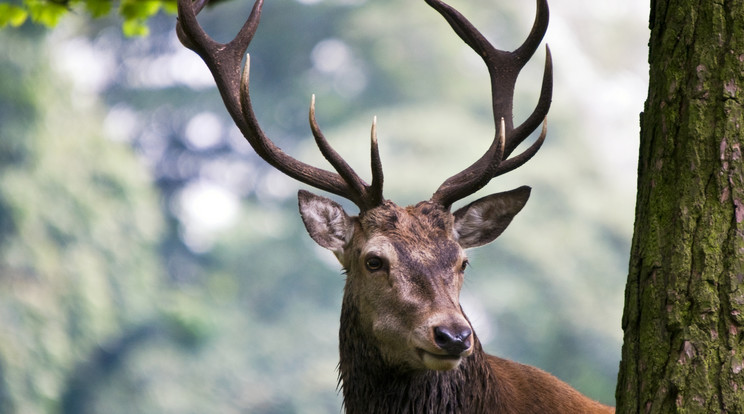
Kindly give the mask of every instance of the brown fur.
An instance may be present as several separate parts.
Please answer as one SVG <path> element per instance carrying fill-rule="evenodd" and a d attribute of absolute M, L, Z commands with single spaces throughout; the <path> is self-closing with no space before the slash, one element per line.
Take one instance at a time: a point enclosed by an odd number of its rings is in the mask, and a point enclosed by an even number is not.
<path fill-rule="evenodd" d="M 520 414 L 615 413 L 614 408 L 603 405 L 585 397 L 567 384 L 539 369 L 486 354 L 476 338 L 475 350 L 458 368 L 449 371 L 415 370 L 387 365 L 359 321 L 359 312 L 350 296 L 346 294 L 342 308 L 340 342 L 339 386 L 343 394 L 346 414 L 418 414 L 422 413 L 453 414 Z"/>
<path fill-rule="evenodd" d="M 413 370 L 398 366 L 390 366 L 385 362 L 368 334 L 362 328 L 358 311 L 347 294 L 342 308 L 340 342 L 339 385 L 343 394 L 345 411 L 349 414 L 361 414 L 478 413 L 482 407 L 497 407 L 498 403 L 487 391 L 497 382 L 487 366 L 482 353 L 476 352 L 456 370 L 447 371 Z"/>
<path fill-rule="evenodd" d="M 486 354 L 473 333 L 473 351 L 455 369 L 439 371 L 412 366 L 404 360 L 393 360 L 379 348 L 384 346 L 372 327 L 381 315 L 395 321 L 395 325 L 416 326 L 426 320 L 420 313 L 444 310 L 464 316 L 458 298 L 461 280 L 453 285 L 446 279 L 459 277 L 452 269 L 459 263 L 462 250 L 453 236 L 454 216 L 425 202 L 413 207 L 401 208 L 389 202 L 384 206 L 364 213 L 361 217 L 355 218 L 353 236 L 341 259 L 348 272 L 341 315 L 340 342 L 339 386 L 343 394 L 346 414 L 452 413 L 483 414 L 490 413 L 611 413 L 615 410 L 591 400 L 553 376 L 541 370 Z M 406 291 L 408 296 L 399 305 L 387 298 L 370 300 L 369 283 L 359 260 L 368 241 L 381 235 L 394 247 L 395 259 L 385 276 L 391 278 L 389 289 L 375 295 L 399 295 Z M 392 302 L 394 310 L 380 310 Z"/>

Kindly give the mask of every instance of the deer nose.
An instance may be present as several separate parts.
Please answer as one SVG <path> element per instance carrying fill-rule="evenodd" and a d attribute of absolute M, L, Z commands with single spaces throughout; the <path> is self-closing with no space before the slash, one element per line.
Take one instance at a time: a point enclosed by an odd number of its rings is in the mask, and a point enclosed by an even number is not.
<path fill-rule="evenodd" d="M 434 337 L 436 345 L 450 355 L 459 355 L 469 349 L 471 345 L 472 330 L 468 327 L 462 326 L 456 326 L 450 327 L 438 326 L 434 328 Z"/>

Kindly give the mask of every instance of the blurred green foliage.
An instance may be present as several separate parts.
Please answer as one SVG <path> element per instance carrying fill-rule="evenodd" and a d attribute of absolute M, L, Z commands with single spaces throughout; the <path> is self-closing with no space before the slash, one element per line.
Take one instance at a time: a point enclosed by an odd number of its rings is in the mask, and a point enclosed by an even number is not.
<path fill-rule="evenodd" d="M 57 411 L 70 374 L 94 349 L 121 330 L 147 319 L 156 310 L 159 270 L 156 248 L 163 226 L 156 195 L 145 172 L 125 145 L 115 145 L 100 138 L 100 108 L 85 106 L 72 95 L 72 89 L 51 72 L 43 38 L 32 32 L 24 33 L 1 32 L 3 47 L 10 58 L 0 61 L 2 77 L 16 82 L 4 82 L 0 94 L 3 109 L 0 175 L 0 215 L 3 224 L 0 245 L 0 388 L 2 411 L 30 413 Z"/>
<path fill-rule="evenodd" d="M 0 2 L 0 28 L 7 26 L 18 27 L 29 19 L 34 23 L 48 27 L 54 27 L 58 25 L 61 19 L 71 13 L 83 12 L 94 18 L 98 18 L 108 15 L 114 11 L 114 5 L 119 4 L 115 12 L 122 20 L 121 26 L 124 34 L 128 36 L 146 36 L 149 32 L 147 20 L 162 10 L 172 14 L 176 12 L 175 0 L 122 0 L 118 1 L 110 0 L 8 0 Z"/>
<path fill-rule="evenodd" d="M 69 1 L 65 7 L 103 17 L 93 21 L 78 13 L 68 14 L 51 33 L 14 15 L 29 10 L 29 1 L 0 10 L 0 18 L 13 26 L 0 31 L 0 196 L 0 413 L 338 413 L 341 402 L 336 392 L 337 335 L 343 274 L 330 253 L 317 247 L 305 233 L 296 211 L 296 184 L 269 169 L 237 135 L 201 62 L 177 43 L 173 31 L 174 16 L 156 12 L 172 2 L 118 2 L 118 17 L 108 1 Z M 267 1 L 262 23 L 250 49 L 252 97 L 264 129 L 287 151 L 320 166 L 324 161 L 313 145 L 306 119 L 310 93 L 317 94 L 319 122 L 335 147 L 360 171 L 368 170 L 368 135 L 372 116 L 376 114 L 388 197 L 403 205 L 428 198 L 439 183 L 484 152 L 493 135 L 487 76 L 482 65 L 424 2 L 327 0 L 318 2 Z M 576 103 L 558 86 L 551 114 L 549 140 L 533 162 L 487 187 L 494 192 L 529 183 L 534 189 L 531 201 L 499 241 L 473 251 L 462 300 L 489 352 L 547 369 L 595 398 L 611 403 L 620 348 L 619 318 L 632 219 L 632 204 L 598 156 L 574 110 Z M 514 47 L 529 30 L 533 10 L 518 2 L 472 1 L 457 6 L 502 47 Z M 199 19 L 217 40 L 229 40 L 243 23 L 251 5 L 241 0 L 205 10 Z M 537 94 L 537 82 L 520 82 L 516 105 L 518 118 L 531 109 Z M 552 43 L 558 85 L 572 74 L 561 55 L 569 52 Z M 129 39 L 120 31 L 121 18 L 137 21 L 128 34 L 140 34 L 145 21 L 150 30 L 148 38 Z M 539 79 L 543 55 L 537 54 L 534 70 L 523 77 Z M 204 227 L 204 219 L 224 219 L 222 226 Z M 232 213 L 225 209 L 231 199 L 239 202 Z"/>

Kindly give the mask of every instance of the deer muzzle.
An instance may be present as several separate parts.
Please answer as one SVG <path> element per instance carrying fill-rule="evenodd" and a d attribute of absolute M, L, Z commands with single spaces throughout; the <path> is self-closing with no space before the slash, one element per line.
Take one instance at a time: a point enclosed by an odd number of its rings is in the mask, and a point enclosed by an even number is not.
<path fill-rule="evenodd" d="M 458 366 L 462 360 L 473 353 L 474 335 L 471 327 L 465 318 L 458 315 L 458 317 L 445 319 L 428 325 L 426 336 L 415 343 L 417 355 L 423 365 L 428 369 L 443 371 L 454 369 Z"/>

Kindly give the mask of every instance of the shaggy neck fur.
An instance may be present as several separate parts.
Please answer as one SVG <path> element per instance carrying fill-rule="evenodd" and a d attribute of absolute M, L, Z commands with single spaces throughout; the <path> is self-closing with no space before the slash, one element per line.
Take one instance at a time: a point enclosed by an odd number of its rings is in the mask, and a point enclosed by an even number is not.
<path fill-rule="evenodd" d="M 358 309 L 346 296 L 342 308 L 340 340 L 339 386 L 343 393 L 345 412 L 349 414 L 370 414 L 471 413 L 502 412 L 494 392 L 498 384 L 489 369 L 485 354 L 476 338 L 474 353 L 463 361 L 457 369 L 444 372 L 427 370 L 415 371 L 388 365 L 384 362 L 379 352 L 360 322 Z"/>

